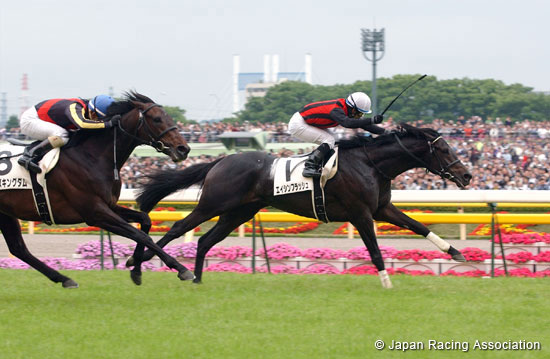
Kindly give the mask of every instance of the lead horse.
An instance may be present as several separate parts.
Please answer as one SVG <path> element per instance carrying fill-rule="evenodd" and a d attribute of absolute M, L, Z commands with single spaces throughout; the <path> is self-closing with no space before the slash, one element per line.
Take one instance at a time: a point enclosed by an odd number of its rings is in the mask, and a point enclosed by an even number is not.
<path fill-rule="evenodd" d="M 392 284 L 387 274 L 377 242 L 373 220 L 384 221 L 406 228 L 429 239 L 443 251 L 450 254 L 454 260 L 464 261 L 462 254 L 422 224 L 410 218 L 391 203 L 391 180 L 405 171 L 417 167 L 423 167 L 431 172 L 451 181 L 463 188 L 469 184 L 472 176 L 453 150 L 437 131 L 427 128 L 418 128 L 402 123 L 397 131 L 371 139 L 363 137 L 339 142 L 338 172 L 326 185 L 324 192 L 328 218 L 332 221 L 349 221 L 355 226 L 366 246 L 384 287 L 391 288 Z M 210 163 L 200 164 L 181 170 L 166 170 L 155 173 L 142 188 L 137 200 L 142 211 L 149 212 L 163 197 L 197 183 L 203 183 L 202 192 L 198 205 L 186 218 L 177 222 L 158 243 L 161 247 L 214 216 L 220 216 L 217 224 L 199 239 L 195 267 L 195 283 L 199 283 L 202 277 L 204 258 L 208 251 L 242 223 L 251 219 L 263 207 L 270 206 L 295 214 L 315 218 L 310 194 L 306 192 L 277 196 L 273 196 L 273 181 L 272 166 L 276 157 L 260 152 L 250 152 L 228 156 Z M 143 256 L 137 251 L 126 264 L 140 267 L 140 259 L 148 260 L 155 254 L 147 250 Z"/>
<path fill-rule="evenodd" d="M 193 274 L 155 244 L 147 234 L 151 226 L 151 221 L 147 214 L 116 205 L 122 188 L 119 173 L 121 168 L 137 145 L 147 144 L 168 155 L 173 161 L 178 162 L 186 158 L 190 149 L 182 135 L 178 132 L 173 119 L 157 104 L 147 97 L 136 92 L 126 94 L 125 100 L 115 102 L 109 109 L 108 116 L 121 115 L 118 126 L 106 130 L 88 131 L 78 131 L 62 149 L 56 167 L 46 175 L 47 187 L 53 216 L 56 224 L 74 224 L 83 222 L 131 239 L 137 242 L 137 248 L 143 250 L 144 246 L 160 257 L 169 267 L 177 270 L 179 278 L 183 280 L 194 278 Z M 42 221 L 34 204 L 32 190 L 0 190 L 0 229 L 12 254 L 42 273 L 55 283 L 61 282 L 64 288 L 76 288 L 79 284 L 48 266 L 30 253 L 24 242 L 18 219 L 29 221 Z M 139 222 L 143 231 L 138 230 L 127 222 Z"/>

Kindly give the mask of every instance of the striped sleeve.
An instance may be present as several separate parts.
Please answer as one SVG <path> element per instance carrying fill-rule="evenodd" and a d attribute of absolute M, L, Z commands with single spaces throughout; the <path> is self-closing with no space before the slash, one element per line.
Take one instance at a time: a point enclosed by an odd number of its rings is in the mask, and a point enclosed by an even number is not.
<path fill-rule="evenodd" d="M 71 104 L 68 108 L 68 116 L 72 123 L 80 129 L 102 129 L 106 128 L 105 123 L 101 122 L 93 121 L 88 119 L 84 116 L 85 112 L 84 108 L 80 104 L 75 102 Z"/>

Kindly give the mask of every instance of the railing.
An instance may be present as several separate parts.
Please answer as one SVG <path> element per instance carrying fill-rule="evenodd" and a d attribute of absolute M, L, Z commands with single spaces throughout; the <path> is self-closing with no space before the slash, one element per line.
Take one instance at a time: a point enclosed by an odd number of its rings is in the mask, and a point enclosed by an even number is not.
<path fill-rule="evenodd" d="M 550 224 L 550 214 L 539 213 L 519 214 L 510 214 L 498 213 L 494 215 L 490 213 L 464 213 L 463 207 L 487 207 L 491 204 L 495 204 L 501 207 L 519 208 L 526 207 L 550 207 L 550 191 L 478 191 L 458 190 L 428 191 L 394 190 L 392 194 L 392 203 L 399 207 L 453 207 L 457 208 L 458 213 L 407 213 L 410 217 L 422 223 L 432 223 L 459 224 L 460 239 L 466 239 L 466 224 L 488 224 L 495 220 L 501 224 Z M 314 219 L 283 212 L 259 212 L 255 217 L 263 222 L 318 222 Z M 184 203 L 191 204 L 196 204 L 200 196 L 200 188 L 192 187 L 186 190 L 178 192 L 164 199 L 160 204 L 167 204 L 171 203 L 180 204 Z M 149 213 L 152 220 L 175 221 L 185 218 L 190 212 L 180 212 L 161 211 Z M 135 203 L 135 190 L 123 190 L 119 202 L 126 203 Z M 348 222 L 348 237 L 353 239 L 353 227 Z M 244 236 L 244 229 L 241 225 L 238 236 Z M 217 217 L 210 219 L 217 222 Z"/>

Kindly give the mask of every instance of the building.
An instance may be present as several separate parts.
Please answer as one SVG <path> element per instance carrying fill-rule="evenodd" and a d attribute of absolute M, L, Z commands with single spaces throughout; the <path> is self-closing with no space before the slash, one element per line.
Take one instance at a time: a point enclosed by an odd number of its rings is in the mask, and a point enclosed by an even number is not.
<path fill-rule="evenodd" d="M 300 81 L 312 84 L 312 54 L 305 54 L 304 71 L 296 72 L 280 72 L 279 67 L 279 55 L 264 55 L 264 72 L 240 72 L 240 55 L 233 55 L 233 113 L 240 111 L 249 98 L 254 97 L 264 97 L 270 87 L 285 81 Z"/>

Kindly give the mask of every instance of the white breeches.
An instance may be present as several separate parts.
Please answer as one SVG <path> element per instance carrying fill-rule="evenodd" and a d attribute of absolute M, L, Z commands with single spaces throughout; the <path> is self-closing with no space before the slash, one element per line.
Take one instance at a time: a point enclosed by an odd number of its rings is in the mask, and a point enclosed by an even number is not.
<path fill-rule="evenodd" d="M 67 130 L 55 124 L 41 120 L 38 116 L 37 112 L 34 106 L 25 111 L 21 116 L 20 123 L 21 132 L 26 135 L 34 139 L 43 140 L 53 136 L 59 137 L 63 141 L 63 145 L 67 143 L 69 138 Z"/>
<path fill-rule="evenodd" d="M 335 145 L 335 137 L 329 129 L 321 129 L 307 124 L 302 117 L 299 112 L 296 112 L 291 118 L 288 125 L 288 130 L 290 134 L 299 139 L 303 141 L 308 142 L 315 143 L 319 145 L 323 143 L 327 143 L 332 150 Z"/>

